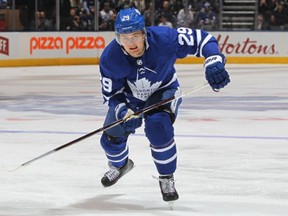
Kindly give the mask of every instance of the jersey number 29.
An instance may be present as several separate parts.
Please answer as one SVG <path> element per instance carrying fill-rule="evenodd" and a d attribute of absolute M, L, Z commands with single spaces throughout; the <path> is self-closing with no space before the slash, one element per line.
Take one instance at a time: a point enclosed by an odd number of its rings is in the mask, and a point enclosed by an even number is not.
<path fill-rule="evenodd" d="M 192 29 L 181 27 L 177 29 L 178 33 L 179 33 L 178 36 L 178 41 L 180 45 L 184 45 L 184 40 L 188 45 L 193 46 L 194 44 L 194 42 L 192 33 Z"/>

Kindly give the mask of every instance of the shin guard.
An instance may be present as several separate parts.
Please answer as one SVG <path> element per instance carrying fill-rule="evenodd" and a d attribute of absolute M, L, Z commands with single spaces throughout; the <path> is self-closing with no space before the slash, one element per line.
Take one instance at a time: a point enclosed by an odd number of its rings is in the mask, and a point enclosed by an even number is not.
<path fill-rule="evenodd" d="M 105 152 L 108 159 L 112 166 L 119 167 L 121 167 L 126 164 L 127 158 L 128 158 L 129 150 L 127 143 L 127 137 L 113 137 L 107 134 L 108 133 L 103 133 L 100 140 L 101 145 Z"/>
<path fill-rule="evenodd" d="M 146 116 L 145 123 L 145 131 L 146 135 L 150 142 L 151 146 L 151 151 L 154 162 L 160 175 L 165 175 L 174 173 L 176 169 L 177 158 L 177 154 L 176 145 L 174 139 L 174 130 L 169 113 L 165 112 L 157 112 Z"/>

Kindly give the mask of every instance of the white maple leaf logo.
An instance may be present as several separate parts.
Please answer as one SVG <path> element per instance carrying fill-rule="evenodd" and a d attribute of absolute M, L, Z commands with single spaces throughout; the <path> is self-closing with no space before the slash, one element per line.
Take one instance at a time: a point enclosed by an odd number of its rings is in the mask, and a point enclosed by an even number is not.
<path fill-rule="evenodd" d="M 159 81 L 151 85 L 151 81 L 150 81 L 145 78 L 143 78 L 138 80 L 133 83 L 128 81 L 128 84 L 131 90 L 134 97 L 139 99 L 143 101 L 146 101 L 159 87 L 162 83 L 162 81 Z"/>

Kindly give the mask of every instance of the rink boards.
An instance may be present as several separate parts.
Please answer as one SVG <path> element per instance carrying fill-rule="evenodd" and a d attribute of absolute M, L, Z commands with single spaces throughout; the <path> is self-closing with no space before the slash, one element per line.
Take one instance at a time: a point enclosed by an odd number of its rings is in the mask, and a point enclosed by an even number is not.
<path fill-rule="evenodd" d="M 114 32 L 2 32 L 0 35 L 0 67 L 19 66 L 34 66 L 57 65 L 75 65 L 98 64 L 101 55 L 104 49 L 114 38 Z M 228 63 L 243 64 L 288 64 L 288 32 L 249 32 L 251 31 L 239 32 L 226 31 L 224 32 L 211 32 L 218 40 L 220 49 L 227 57 Z M 183 59 L 179 59 L 176 63 L 187 64 L 199 64 L 203 63 L 203 58 L 196 58 L 192 55 Z"/>

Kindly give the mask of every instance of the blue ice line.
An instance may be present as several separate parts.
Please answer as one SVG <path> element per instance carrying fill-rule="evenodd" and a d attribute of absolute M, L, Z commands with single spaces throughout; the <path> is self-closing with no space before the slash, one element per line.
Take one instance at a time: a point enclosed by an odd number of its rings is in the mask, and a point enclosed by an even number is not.
<path fill-rule="evenodd" d="M 213 139 L 217 138 L 224 139 L 252 139 L 271 140 L 287 140 L 288 142 L 288 137 L 277 137 L 269 136 L 239 136 L 219 135 L 207 135 L 195 134 L 191 134 L 187 135 L 183 134 L 181 135 L 175 135 L 175 137 L 190 138 L 209 138 Z M 33 131 L 13 130 L 0 130 L 0 133 L 21 134 L 19 133 L 26 134 L 61 134 L 74 135 L 72 134 L 79 135 L 84 135 L 88 133 L 86 132 L 78 132 L 58 131 Z M 133 134 L 133 136 L 145 136 L 145 134 Z M 97 134 L 100 135 L 101 133 Z"/>

